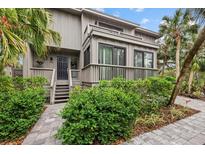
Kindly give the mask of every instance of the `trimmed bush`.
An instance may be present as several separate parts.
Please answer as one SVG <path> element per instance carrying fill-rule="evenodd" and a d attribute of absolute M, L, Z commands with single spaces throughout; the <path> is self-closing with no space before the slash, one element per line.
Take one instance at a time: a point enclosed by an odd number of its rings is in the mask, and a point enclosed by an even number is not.
<path fill-rule="evenodd" d="M 135 120 L 137 116 L 138 110 L 137 104 L 139 103 L 139 99 L 138 95 L 129 95 L 123 92 L 122 90 L 110 87 L 103 88 L 99 87 L 95 87 L 90 89 L 80 90 L 76 90 L 72 93 L 68 103 L 61 113 L 61 115 L 65 121 L 60 129 L 57 134 L 58 138 L 62 140 L 64 144 L 109 144 L 116 140 L 120 138 L 126 138 L 130 136 Z"/>
<path fill-rule="evenodd" d="M 0 142 L 8 140 L 11 140 L 16 139 L 20 137 L 25 134 L 28 130 L 38 119 L 43 110 L 43 108 L 45 100 L 45 91 L 43 87 L 43 81 L 45 84 L 45 79 L 40 77 L 34 78 L 28 78 L 24 79 L 22 78 L 0 77 Z"/>

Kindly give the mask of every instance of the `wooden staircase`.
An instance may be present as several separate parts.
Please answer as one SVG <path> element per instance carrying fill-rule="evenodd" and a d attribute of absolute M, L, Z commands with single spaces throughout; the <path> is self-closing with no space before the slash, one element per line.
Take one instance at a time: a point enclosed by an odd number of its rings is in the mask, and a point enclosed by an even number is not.
<path fill-rule="evenodd" d="M 69 97 L 69 85 L 67 84 L 57 84 L 55 90 L 54 104 L 55 103 L 66 103 L 68 101 Z"/>

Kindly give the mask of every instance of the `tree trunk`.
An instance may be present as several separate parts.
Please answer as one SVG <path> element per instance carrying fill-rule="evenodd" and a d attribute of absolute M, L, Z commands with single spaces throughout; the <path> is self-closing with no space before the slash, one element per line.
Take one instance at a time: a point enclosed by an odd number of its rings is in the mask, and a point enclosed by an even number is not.
<path fill-rule="evenodd" d="M 167 63 L 167 55 L 165 53 L 163 61 L 163 66 L 162 75 L 164 75 L 165 67 Z"/>
<path fill-rule="evenodd" d="M 174 103 L 179 91 L 179 87 L 181 83 L 182 82 L 185 75 L 189 70 L 190 68 L 190 66 L 194 57 L 197 53 L 200 48 L 200 47 L 203 43 L 205 40 L 205 27 L 203 27 L 203 28 L 199 34 L 196 41 L 195 42 L 193 46 L 190 50 L 188 54 L 185 59 L 183 66 L 180 72 L 180 74 L 176 82 L 174 89 L 173 89 L 171 97 L 169 102 L 168 105 L 170 105 L 174 104 Z"/>
<path fill-rule="evenodd" d="M 180 51 L 181 43 L 181 39 L 179 36 L 176 40 L 177 44 L 176 51 L 176 58 L 175 56 L 176 60 L 176 80 L 179 76 L 180 72 Z"/>
<path fill-rule="evenodd" d="M 188 87 L 188 93 L 190 94 L 191 93 L 191 89 L 194 75 L 194 71 L 192 69 L 189 76 Z"/>

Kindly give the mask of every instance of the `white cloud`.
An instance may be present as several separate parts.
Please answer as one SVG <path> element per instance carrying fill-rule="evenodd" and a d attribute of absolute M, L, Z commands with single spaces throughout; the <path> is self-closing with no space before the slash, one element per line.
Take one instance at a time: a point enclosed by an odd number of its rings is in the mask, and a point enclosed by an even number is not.
<path fill-rule="evenodd" d="M 103 8 L 93 8 L 96 10 L 100 12 L 105 12 L 105 9 Z"/>
<path fill-rule="evenodd" d="M 112 15 L 116 17 L 120 17 L 120 12 L 117 11 L 112 14 Z"/>
<path fill-rule="evenodd" d="M 146 18 L 143 18 L 140 23 L 142 24 L 146 24 L 150 22 L 150 20 Z"/>
<path fill-rule="evenodd" d="M 144 10 L 144 8 L 131 8 L 129 9 L 137 12 L 143 12 Z"/>

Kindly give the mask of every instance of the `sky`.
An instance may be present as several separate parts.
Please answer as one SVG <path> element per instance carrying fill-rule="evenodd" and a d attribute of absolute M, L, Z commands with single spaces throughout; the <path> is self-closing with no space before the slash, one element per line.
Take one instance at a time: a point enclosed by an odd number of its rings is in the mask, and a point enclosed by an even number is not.
<path fill-rule="evenodd" d="M 148 9 L 140 8 L 96 8 L 98 11 L 111 15 L 124 19 L 128 20 L 141 25 L 141 27 L 146 28 L 153 31 L 158 32 L 159 28 L 159 25 L 162 20 L 163 16 L 172 16 L 174 13 L 176 9 L 172 8 L 167 8 L 169 9 L 163 8 L 146 8 Z"/>

